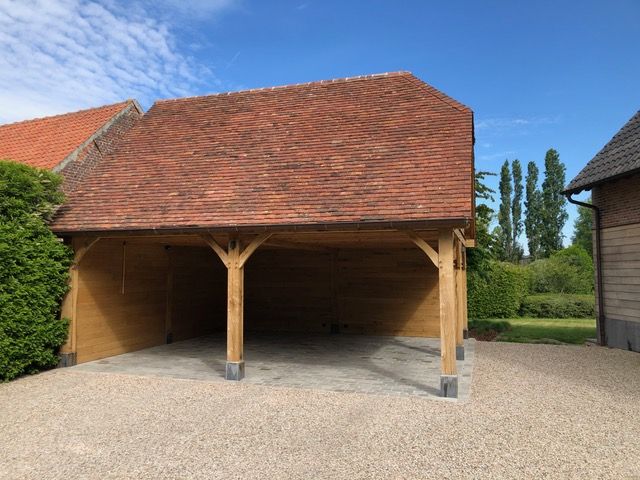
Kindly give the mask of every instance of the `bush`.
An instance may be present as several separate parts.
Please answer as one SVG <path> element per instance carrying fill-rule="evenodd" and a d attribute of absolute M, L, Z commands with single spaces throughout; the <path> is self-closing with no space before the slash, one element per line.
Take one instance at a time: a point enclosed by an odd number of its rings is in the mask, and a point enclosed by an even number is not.
<path fill-rule="evenodd" d="M 593 295 L 542 294 L 544 295 L 529 295 L 523 300 L 520 314 L 525 317 L 546 318 L 593 318 L 595 315 L 595 299 Z"/>
<path fill-rule="evenodd" d="M 527 266 L 529 290 L 533 294 L 546 293 L 589 294 L 594 291 L 594 270 L 592 258 L 583 248 L 576 245 L 566 248 L 555 253 L 549 258 L 536 261 Z"/>
<path fill-rule="evenodd" d="M 55 366 L 58 361 L 57 350 L 67 337 L 67 322 L 59 319 L 60 302 L 67 289 L 67 277 L 72 255 L 71 251 L 57 239 L 47 227 L 46 222 L 64 198 L 59 190 L 61 178 L 49 172 L 6 161 L 0 161 L 0 272 L 0 381 L 6 381 L 26 373 L 33 373 L 44 368 Z"/>
<path fill-rule="evenodd" d="M 475 271 L 471 270 L 468 273 L 468 314 L 470 319 L 503 318 L 515 317 L 520 309 L 521 302 L 526 293 L 526 274 L 524 268 L 512 264 L 492 261 L 486 263 L 484 269 Z"/>
<path fill-rule="evenodd" d="M 490 320 L 486 320 L 469 320 L 469 334 L 471 338 L 484 341 L 494 341 L 500 333 L 511 330 L 511 325 L 508 321 Z"/>

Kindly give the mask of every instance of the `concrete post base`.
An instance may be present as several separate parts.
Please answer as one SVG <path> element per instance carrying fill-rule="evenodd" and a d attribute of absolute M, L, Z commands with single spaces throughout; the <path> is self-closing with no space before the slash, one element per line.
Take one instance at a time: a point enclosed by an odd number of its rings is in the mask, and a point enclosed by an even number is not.
<path fill-rule="evenodd" d="M 58 368 L 64 367 L 68 367 L 73 366 L 77 364 L 77 359 L 75 351 L 70 353 L 61 353 L 60 356 L 60 360 L 58 364 Z"/>
<path fill-rule="evenodd" d="M 441 375 L 440 380 L 440 396 L 448 398 L 458 398 L 458 379 L 457 375 Z"/>
<path fill-rule="evenodd" d="M 457 345 L 456 348 L 456 360 L 464 360 L 465 356 L 465 349 L 464 345 Z"/>
<path fill-rule="evenodd" d="M 243 379 L 245 375 L 245 367 L 244 360 L 240 362 L 227 362 L 225 372 L 225 380 L 231 380 L 238 381 Z"/>

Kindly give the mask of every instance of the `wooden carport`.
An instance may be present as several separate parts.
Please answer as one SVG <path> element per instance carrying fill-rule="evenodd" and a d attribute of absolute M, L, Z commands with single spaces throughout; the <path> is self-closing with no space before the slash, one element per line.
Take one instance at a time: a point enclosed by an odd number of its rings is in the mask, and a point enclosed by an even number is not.
<path fill-rule="evenodd" d="M 312 260 L 321 274 L 323 294 L 312 300 L 326 310 L 333 302 L 356 318 L 372 317 L 375 321 L 357 324 L 361 331 L 383 335 L 441 336 L 442 395 L 456 396 L 456 358 L 464 355 L 463 341 L 466 324 L 465 251 L 474 241 L 473 115 L 470 109 L 405 71 L 385 74 L 156 102 L 115 152 L 98 165 L 57 214 L 51 228 L 73 245 L 76 254 L 71 291 L 63 307 L 63 315 L 71 319 L 70 339 L 64 349 L 70 362 L 116 354 L 165 341 L 172 320 L 169 305 L 177 303 L 169 261 L 162 249 L 187 244 L 218 257 L 217 266 L 226 276 L 227 379 L 242 379 L 245 308 L 260 305 L 285 311 L 289 300 L 281 296 L 283 290 L 268 284 L 270 272 L 286 277 L 281 267 L 301 252 L 319 252 Z M 96 335 L 83 344 L 87 328 L 127 336 L 127 341 L 108 346 Z M 244 270 L 259 267 L 254 273 L 278 301 L 255 297 L 257 289 L 244 287 L 256 279 Z M 298 303 L 298 318 L 305 318 L 306 306 Z M 388 276 L 402 287 L 386 287 Z M 82 352 L 85 344 L 95 351 L 93 356 Z M 412 328 L 387 324 L 401 320 Z M 366 294 L 343 294 L 350 291 L 367 289 Z M 338 274 L 329 267 L 338 264 L 342 269 Z M 414 304 L 407 306 L 410 294 L 416 296 Z M 132 318 L 137 322 L 134 329 L 126 323 Z M 157 318 L 166 315 L 162 326 Z"/>
<path fill-rule="evenodd" d="M 244 329 L 245 265 L 259 248 L 275 250 L 296 251 L 331 252 L 332 257 L 340 251 L 374 248 L 391 251 L 412 248 L 423 253 L 422 260 L 438 269 L 439 328 L 441 343 L 441 388 L 443 396 L 456 396 L 457 380 L 456 360 L 464 360 L 464 340 L 467 328 L 466 303 L 466 248 L 470 242 L 464 238 L 463 228 L 442 228 L 427 230 L 404 229 L 340 231 L 273 232 L 256 234 L 235 232 L 231 234 L 203 233 L 173 235 L 133 236 L 129 234 L 75 237 L 73 243 L 76 254 L 71 276 L 71 289 L 63 304 L 62 316 L 71 319 L 69 340 L 61 350 L 70 363 L 74 363 L 78 350 L 77 335 L 78 313 L 77 301 L 79 291 L 82 287 L 79 281 L 83 257 L 100 241 L 117 241 L 123 245 L 156 244 L 166 246 L 191 246 L 208 245 L 227 270 L 226 326 L 227 338 L 226 378 L 230 380 L 241 380 L 244 376 Z M 171 324 L 172 272 L 168 268 L 164 337 L 171 341 Z M 126 256 L 122 256 L 121 270 L 122 294 L 125 290 Z M 362 316 L 367 317 L 367 312 L 363 311 Z"/>

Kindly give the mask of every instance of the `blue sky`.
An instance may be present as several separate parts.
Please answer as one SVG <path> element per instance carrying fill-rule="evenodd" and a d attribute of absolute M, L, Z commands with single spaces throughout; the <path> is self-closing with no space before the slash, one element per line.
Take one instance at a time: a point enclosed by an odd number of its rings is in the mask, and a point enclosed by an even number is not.
<path fill-rule="evenodd" d="M 0 0 L 0 123 L 49 114 L 135 97 L 147 108 L 155 99 L 285 84 L 406 69 L 472 108 L 476 117 L 476 167 L 497 172 L 505 158 L 542 163 L 546 149 L 555 147 L 566 164 L 568 181 L 640 107 L 640 56 L 637 51 L 640 40 L 640 3 L 636 0 L 588 1 L 461 1 L 439 2 L 417 1 L 328 1 L 170 0 L 164 1 Z M 571 219 L 565 231 L 570 236 L 574 214 L 571 207 Z"/>

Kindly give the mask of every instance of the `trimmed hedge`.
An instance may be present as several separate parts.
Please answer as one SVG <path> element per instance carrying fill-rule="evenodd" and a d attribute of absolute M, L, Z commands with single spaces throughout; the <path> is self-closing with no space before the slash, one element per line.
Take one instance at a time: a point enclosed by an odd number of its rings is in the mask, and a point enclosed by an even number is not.
<path fill-rule="evenodd" d="M 57 351 L 67 337 L 67 322 L 59 319 L 60 302 L 67 289 L 67 277 L 73 253 L 53 235 L 46 223 L 63 197 L 59 190 L 61 178 L 47 171 L 35 169 L 14 162 L 0 161 L 0 266 L 0 371 L 0 381 L 7 381 L 23 374 L 34 373 L 42 369 L 54 366 L 58 363 Z"/>
<path fill-rule="evenodd" d="M 520 311 L 520 314 L 525 317 L 544 318 L 593 318 L 595 315 L 595 299 L 593 295 L 546 294 L 541 295 L 531 295 L 524 298 Z"/>
<path fill-rule="evenodd" d="M 522 300 L 526 294 L 527 279 L 525 270 L 521 267 L 508 263 L 491 261 L 485 263 L 482 270 L 468 272 L 468 314 L 470 319 L 507 318 L 518 316 Z"/>

